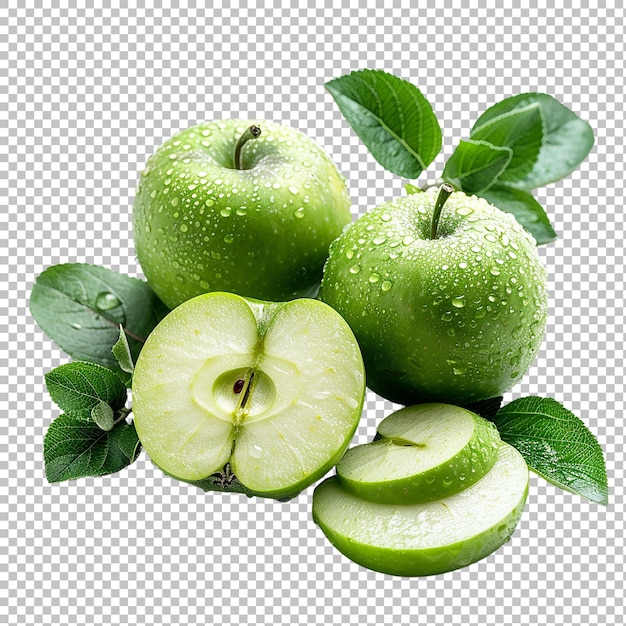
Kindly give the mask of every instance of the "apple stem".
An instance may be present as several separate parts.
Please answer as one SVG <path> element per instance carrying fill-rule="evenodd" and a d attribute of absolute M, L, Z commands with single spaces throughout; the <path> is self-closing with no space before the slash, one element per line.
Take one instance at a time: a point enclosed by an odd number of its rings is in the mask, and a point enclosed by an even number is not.
<path fill-rule="evenodd" d="M 440 188 L 436 199 L 433 213 L 430 239 L 436 239 L 439 220 L 444 205 L 448 198 L 454 191 L 454 187 L 448 183 L 443 183 Z"/>
<path fill-rule="evenodd" d="M 261 133 L 261 128 L 257 125 L 253 124 L 243 133 L 237 142 L 234 149 L 234 169 L 243 169 L 241 166 L 241 152 L 243 147 L 250 139 L 257 138 Z"/>

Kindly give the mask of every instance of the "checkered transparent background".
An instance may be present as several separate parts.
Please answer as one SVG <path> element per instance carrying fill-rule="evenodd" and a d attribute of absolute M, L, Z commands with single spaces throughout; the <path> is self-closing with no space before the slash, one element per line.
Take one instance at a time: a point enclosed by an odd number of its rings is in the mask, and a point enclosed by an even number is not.
<path fill-rule="evenodd" d="M 2 346 L 1 373 L 3 417 L 0 432 L 0 622 L 11 624 L 466 624 L 619 624 L 623 613 L 624 331 L 623 186 L 624 9 L 552 8 L 495 8 L 496 3 L 419 2 L 372 3 L 368 9 L 334 2 L 239 8 L 133 9 L 68 9 L 49 2 L 0 4 L 0 169 Z M 555 397 L 584 419 L 605 449 L 611 490 L 611 506 L 599 507 L 533 477 L 526 510 L 512 541 L 483 561 L 451 574 L 412 580 L 374 574 L 350 562 L 333 549 L 310 519 L 311 488 L 289 504 L 220 494 L 207 495 L 163 476 L 143 454 L 135 465 L 114 476 L 53 485 L 46 483 L 42 461 L 42 437 L 56 410 L 44 389 L 43 374 L 67 359 L 35 326 L 27 308 L 34 277 L 49 265 L 69 261 L 97 263 L 131 275 L 141 275 L 134 256 L 129 214 L 137 175 L 148 155 L 173 132 L 208 118 L 249 116 L 272 119 L 304 130 L 328 149 L 349 179 L 355 215 L 401 192 L 402 181 L 382 171 L 350 130 L 323 86 L 325 81 L 364 66 L 385 69 L 417 83 L 433 104 L 444 131 L 444 150 L 419 183 L 434 179 L 456 144 L 484 108 L 513 93 L 535 90 L 552 94 L 592 124 L 598 140 L 588 160 L 568 179 L 540 190 L 537 197 L 548 210 L 561 239 L 540 250 L 550 275 L 550 321 L 541 353 L 526 377 L 506 398 L 532 394 Z M 393 406 L 370 393 L 355 442 L 365 442 Z"/>

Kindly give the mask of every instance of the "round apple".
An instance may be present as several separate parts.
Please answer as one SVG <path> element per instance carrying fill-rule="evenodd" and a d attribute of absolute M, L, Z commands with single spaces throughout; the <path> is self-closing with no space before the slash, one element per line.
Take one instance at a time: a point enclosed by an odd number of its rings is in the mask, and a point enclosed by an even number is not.
<path fill-rule="evenodd" d="M 277 498 L 290 498 L 325 474 L 341 458 L 359 422 L 365 391 L 365 375 L 358 345 L 348 325 L 331 307 L 313 299 L 298 299 L 284 303 L 269 303 L 246 299 L 230 293 L 211 292 L 189 300 L 170 312 L 149 336 L 137 360 L 132 383 L 134 421 L 141 443 L 155 464 L 173 477 L 200 484 L 221 484 L 226 490 L 241 485 L 245 493 Z"/>
<path fill-rule="evenodd" d="M 537 354 L 544 332 L 547 316 L 546 273 L 540 261 L 535 241 L 512 216 L 476 197 L 444 188 L 409 195 L 372 209 L 345 230 L 331 246 L 320 293 L 321 299 L 339 311 L 352 328 L 362 349 L 369 387 L 385 398 L 405 405 L 433 401 L 460 405 L 501 395 L 519 381 Z"/>
<path fill-rule="evenodd" d="M 149 283 L 159 297 L 171 308 L 194 296 L 211 291 L 227 291 L 262 300 L 281 301 L 316 294 L 330 243 L 350 221 L 350 202 L 344 178 L 324 150 L 301 132 L 272 122 L 236 119 L 204 123 L 180 132 L 162 145 L 148 160 L 138 185 L 133 208 L 133 227 L 137 258 Z"/>

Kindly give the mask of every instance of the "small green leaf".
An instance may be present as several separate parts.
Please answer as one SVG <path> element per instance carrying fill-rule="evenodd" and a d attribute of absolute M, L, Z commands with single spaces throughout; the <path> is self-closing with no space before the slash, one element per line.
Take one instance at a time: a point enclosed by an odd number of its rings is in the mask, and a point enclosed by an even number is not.
<path fill-rule="evenodd" d="M 33 287 L 30 300 L 30 312 L 40 327 L 59 347 L 76 360 L 98 363 L 119 373 L 124 381 L 129 382 L 131 377 L 120 368 L 112 350 L 119 337 L 119 325 L 123 326 L 128 337 L 131 352 L 135 361 L 147 336 L 168 311 L 149 286 L 143 281 L 123 275 L 102 267 L 85 264 L 63 264 L 50 267 L 39 276 Z"/>
<path fill-rule="evenodd" d="M 417 178 L 437 156 L 442 146 L 442 136 L 439 124 L 430 104 L 416 86 L 384 71 L 367 69 L 354 72 L 326 83 L 326 87 L 333 97 L 345 118 L 379 164 L 396 175 L 411 179 Z"/>
<path fill-rule="evenodd" d="M 602 448 L 594 436 L 581 420 L 555 400 L 550 398 L 526 397 L 514 401 L 502 408 L 493 419 L 503 440 L 517 448 L 532 470 L 556 486 L 603 505 L 608 505 L 608 484 Z"/>
<path fill-rule="evenodd" d="M 90 476 L 97 476 L 117 472 L 131 463 L 133 459 L 129 458 L 128 432 L 135 432 L 134 425 L 123 421 L 117 424 L 109 431 L 102 430 L 94 423 L 86 423 L 75 419 L 70 415 L 61 415 L 54 420 L 49 427 L 44 440 L 44 453 L 46 476 L 50 483 Z"/>
<path fill-rule="evenodd" d="M 483 141 L 471 140 L 462 140 L 446 163 L 443 171 L 442 178 L 457 188 L 469 194 L 477 194 L 490 188 L 507 168 L 513 156 L 513 150 L 509 147 L 499 147 Z"/>
<path fill-rule="evenodd" d="M 120 323 L 119 330 L 120 332 L 118 341 L 112 346 L 112 351 L 121 369 L 125 372 L 132 374 L 134 371 L 133 359 L 129 344 L 123 327 Z"/>
<path fill-rule="evenodd" d="M 98 427 L 105 431 L 110 431 L 114 426 L 114 410 L 106 402 L 101 401 L 91 409 L 91 417 Z"/>
<path fill-rule="evenodd" d="M 594 134 L 590 125 L 581 119 L 571 110 L 548 94 L 538 93 L 524 93 L 506 99 L 491 107 L 476 121 L 475 129 L 498 117 L 519 109 L 523 109 L 531 105 L 539 105 L 544 123 L 543 141 L 538 157 L 531 170 L 524 178 L 518 181 L 519 186 L 528 189 L 533 189 L 564 178 L 578 167 L 587 157 L 594 143 Z"/>
<path fill-rule="evenodd" d="M 119 435 L 116 440 L 120 449 L 131 463 L 135 461 L 141 448 L 140 441 L 133 422 L 131 422 L 128 427 L 121 430 Z"/>
<path fill-rule="evenodd" d="M 127 399 L 127 389 L 116 373 L 103 366 L 92 363 L 78 361 L 62 365 L 49 372 L 45 377 L 46 385 L 52 399 L 64 412 L 69 413 L 80 411 L 91 411 L 102 402 L 115 410 L 124 406 Z"/>
<path fill-rule="evenodd" d="M 549 243 L 555 240 L 557 236 L 544 209 L 536 200 L 530 192 L 524 190 L 512 188 L 501 188 L 496 186 L 477 194 L 490 203 L 504 211 L 512 214 L 517 220 L 535 239 L 538 245 Z"/>
<path fill-rule="evenodd" d="M 487 142 L 493 146 L 511 148 L 512 156 L 506 168 L 498 177 L 498 183 L 518 184 L 528 176 L 537 160 L 543 141 L 543 124 L 540 105 L 533 103 L 525 107 L 519 108 L 476 124 L 471 131 L 470 138 L 475 141 Z"/>
<path fill-rule="evenodd" d="M 423 190 L 415 185 L 411 184 L 412 183 L 407 183 L 405 186 L 405 190 L 407 194 L 407 195 L 411 195 L 421 193 L 423 192 Z"/>

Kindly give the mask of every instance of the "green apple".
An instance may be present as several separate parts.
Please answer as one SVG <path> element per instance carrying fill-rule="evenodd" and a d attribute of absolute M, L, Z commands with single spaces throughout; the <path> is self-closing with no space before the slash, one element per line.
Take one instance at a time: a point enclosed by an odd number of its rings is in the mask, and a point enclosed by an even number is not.
<path fill-rule="evenodd" d="M 448 404 L 429 403 L 403 408 L 385 418 L 378 426 L 378 440 L 349 449 L 337 465 L 337 475 L 343 487 L 357 496 L 382 503 L 395 504 L 419 503 L 439 499 L 460 491 L 481 479 L 495 463 L 500 442 L 498 430 L 492 423 L 465 409 Z"/>
<path fill-rule="evenodd" d="M 351 220 L 349 199 L 344 178 L 324 150 L 311 139 L 297 130 L 266 121 L 232 119 L 204 123 L 180 132 L 163 144 L 148 160 L 138 185 L 133 208 L 133 228 L 137 258 L 150 285 L 170 309 L 194 296 L 211 291 L 227 291 L 262 300 L 280 301 L 316 294 L 330 243 Z"/>
<path fill-rule="evenodd" d="M 318 485 L 313 494 L 313 518 L 333 545 L 348 558 L 370 569 L 393 575 L 408 576 L 421 576 L 439 574 L 466 566 L 487 556 L 509 540 L 522 514 L 528 490 L 529 477 L 527 465 L 517 450 L 502 441 L 499 448 L 497 460 L 491 470 L 477 482 L 466 489 L 442 499 L 418 504 L 393 505 L 374 502 L 355 495 L 343 488 L 337 477 L 328 478 Z"/>
<path fill-rule="evenodd" d="M 360 418 L 365 391 L 365 374 L 358 345 L 347 323 L 331 308 L 318 300 L 298 299 L 279 304 L 250 300 L 230 293 L 212 292 L 188 300 L 168 314 L 150 334 L 138 358 L 132 384 L 134 422 L 142 444 L 154 463 L 171 476 L 201 485 L 240 486 L 245 493 L 276 498 L 290 498 L 328 472 L 345 451 Z"/>
<path fill-rule="evenodd" d="M 372 209 L 350 226 L 332 243 L 319 297 L 339 311 L 353 329 L 361 347 L 366 367 L 368 386 L 383 397 L 403 405 L 437 401 L 460 405 L 501 395 L 519 381 L 535 357 L 543 337 L 547 316 L 546 274 L 539 258 L 535 241 L 512 216 L 474 196 L 455 192 L 445 184 L 440 191 L 434 189 L 412 194 Z"/>

